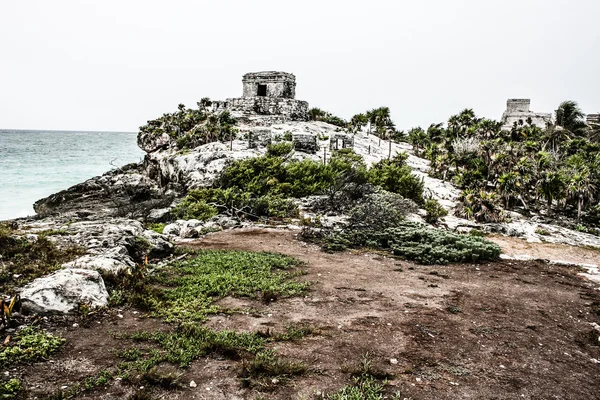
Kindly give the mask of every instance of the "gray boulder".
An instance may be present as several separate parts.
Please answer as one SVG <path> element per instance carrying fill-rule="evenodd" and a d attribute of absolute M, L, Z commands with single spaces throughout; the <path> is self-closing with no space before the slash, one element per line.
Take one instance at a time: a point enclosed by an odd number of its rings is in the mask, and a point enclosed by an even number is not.
<path fill-rule="evenodd" d="M 65 268 L 72 268 L 94 270 L 113 273 L 116 274 L 130 267 L 132 263 L 126 263 L 117 259 L 99 255 L 92 255 L 88 254 L 78 258 L 74 261 L 61 265 Z"/>
<path fill-rule="evenodd" d="M 163 234 L 166 235 L 174 235 L 176 236 L 180 234 L 181 226 L 177 223 L 173 223 L 166 225 L 163 230 Z"/>
<path fill-rule="evenodd" d="M 50 275 L 35 280 L 23 288 L 20 293 L 24 309 L 37 313 L 69 313 L 77 310 L 82 303 L 94 307 L 102 307 L 107 304 L 109 296 L 103 280 L 97 271 L 73 268 L 60 270 Z"/>

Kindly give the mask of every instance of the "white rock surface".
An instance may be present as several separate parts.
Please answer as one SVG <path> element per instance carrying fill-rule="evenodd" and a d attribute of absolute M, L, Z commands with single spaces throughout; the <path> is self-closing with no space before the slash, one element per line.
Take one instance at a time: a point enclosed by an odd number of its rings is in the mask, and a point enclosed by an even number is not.
<path fill-rule="evenodd" d="M 59 270 L 50 275 L 35 280 L 23 288 L 20 293 L 24 308 L 30 311 L 38 313 L 67 313 L 76 311 L 81 304 L 86 304 L 92 307 L 101 307 L 106 305 L 109 296 L 100 274 L 96 271 L 72 268 Z"/>
<path fill-rule="evenodd" d="M 65 268 L 69 268 L 88 269 L 109 272 L 116 274 L 123 270 L 127 269 L 133 262 L 127 264 L 120 260 L 103 256 L 85 255 L 73 261 L 62 265 Z M 132 260 L 129 256 L 128 260 Z"/>

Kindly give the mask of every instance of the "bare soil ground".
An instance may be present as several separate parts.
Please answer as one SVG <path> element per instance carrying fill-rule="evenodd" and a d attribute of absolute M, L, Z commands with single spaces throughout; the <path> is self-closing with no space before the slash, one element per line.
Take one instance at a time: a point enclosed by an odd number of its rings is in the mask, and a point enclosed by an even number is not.
<path fill-rule="evenodd" d="M 379 254 L 358 251 L 328 254 L 316 247 L 296 240 L 294 232 L 268 229 L 242 229 L 211 234 L 189 246 L 197 248 L 250 250 L 284 253 L 305 261 L 307 274 L 299 278 L 313 282 L 308 293 L 304 298 L 278 299 L 268 304 L 250 299 L 226 298 L 219 302 L 224 306 L 254 309 L 252 313 L 212 316 L 206 325 L 221 329 L 230 328 L 242 331 L 283 331 L 288 324 L 303 324 L 315 328 L 316 333 L 297 341 L 273 344 L 279 354 L 305 362 L 310 368 L 309 373 L 294 380 L 255 388 L 243 388 L 237 375 L 243 361 L 209 358 L 196 360 L 181 379 L 198 387 L 169 391 L 154 391 L 154 399 L 313 399 L 352 383 L 351 373 L 363 359 L 368 358 L 379 375 L 388 377 L 387 394 L 401 392 L 402 398 L 421 399 L 600 399 L 600 365 L 592 360 L 600 360 L 600 348 L 592 334 L 591 322 L 600 323 L 600 292 L 589 282 L 576 275 L 577 270 L 538 262 L 501 261 L 488 263 L 441 266 L 421 266 Z M 58 329 L 68 340 L 67 345 L 51 362 L 39 363 L 25 368 L 23 377 L 33 399 L 37 393 L 60 387 L 117 362 L 115 351 L 126 345 L 112 334 L 145 329 L 150 330 L 170 328 L 156 320 L 141 317 L 135 310 L 124 310 L 90 322 L 89 326 L 71 327 Z M 140 388 L 116 381 L 103 388 L 81 394 L 78 398 L 95 399 L 123 399 Z"/>
<path fill-rule="evenodd" d="M 511 256 L 524 255 L 528 255 L 534 258 L 550 260 L 561 260 L 574 263 L 593 264 L 600 264 L 600 248 L 587 248 L 571 246 L 562 244 L 546 243 L 531 243 L 517 238 L 498 235 L 490 235 L 485 238 L 494 242 L 502 248 L 503 253 Z"/>

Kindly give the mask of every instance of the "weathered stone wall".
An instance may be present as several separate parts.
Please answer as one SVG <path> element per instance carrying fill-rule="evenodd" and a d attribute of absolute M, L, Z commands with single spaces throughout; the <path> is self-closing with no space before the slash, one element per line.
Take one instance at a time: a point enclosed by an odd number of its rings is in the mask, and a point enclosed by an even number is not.
<path fill-rule="evenodd" d="M 354 148 L 354 135 L 344 134 L 338 133 L 330 136 L 330 150 L 337 150 L 345 148 Z"/>
<path fill-rule="evenodd" d="M 319 148 L 319 147 L 316 135 L 312 134 L 297 133 L 293 133 L 292 137 L 294 145 L 294 149 L 300 151 L 308 153 L 315 154 Z"/>
<path fill-rule="evenodd" d="M 258 85 L 266 85 L 266 92 L 265 97 L 271 97 L 293 99 L 295 98 L 295 88 L 296 84 L 294 75 L 289 73 L 270 71 L 265 72 L 251 73 L 243 75 L 243 97 L 251 97 L 258 96 Z"/>
<path fill-rule="evenodd" d="M 212 101 L 212 111 L 217 112 L 229 111 L 235 117 L 250 125 L 264 126 L 291 121 L 308 121 L 308 102 L 294 99 L 295 95 L 295 76 L 289 73 L 270 71 L 265 72 L 251 73 L 243 75 L 243 98 L 231 98 L 224 101 Z M 257 96 L 258 85 L 266 85 L 266 92 L 264 96 Z"/>
<path fill-rule="evenodd" d="M 264 97 L 244 97 L 242 98 L 236 98 L 213 102 L 213 110 L 218 112 L 229 110 L 235 117 L 242 118 L 249 115 L 278 115 L 286 117 L 285 119 L 292 120 L 297 120 L 304 121 L 308 119 L 308 102 L 293 99 Z"/>
<path fill-rule="evenodd" d="M 253 129 L 248 131 L 249 148 L 265 147 L 272 143 L 272 137 L 271 130 L 267 129 Z"/>
<path fill-rule="evenodd" d="M 507 112 L 529 112 L 530 110 L 530 99 L 508 99 L 507 102 Z"/>
<path fill-rule="evenodd" d="M 593 124 L 600 124 L 600 113 L 596 113 L 598 114 L 587 114 L 586 119 L 586 121 L 588 125 Z"/>
<path fill-rule="evenodd" d="M 545 128 L 548 123 L 552 121 L 552 113 L 537 113 L 530 110 L 530 99 L 509 99 L 507 102 L 507 109 L 503 114 L 501 120 L 503 123 L 502 129 L 506 130 L 510 130 L 514 124 L 514 123 L 526 125 L 529 120 L 532 124 L 540 128 Z"/>

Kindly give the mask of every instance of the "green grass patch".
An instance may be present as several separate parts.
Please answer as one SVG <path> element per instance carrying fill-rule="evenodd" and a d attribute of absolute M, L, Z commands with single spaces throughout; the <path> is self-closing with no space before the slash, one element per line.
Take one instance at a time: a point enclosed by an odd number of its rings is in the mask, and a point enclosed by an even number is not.
<path fill-rule="evenodd" d="M 3 346 L 0 350 L 0 365 L 12 365 L 17 363 L 43 360 L 48 359 L 50 355 L 56 352 L 66 340 L 62 338 L 45 333 L 41 328 L 30 326 L 24 328 L 17 333 L 12 341 L 7 345 Z"/>
<path fill-rule="evenodd" d="M 14 378 L 0 383 L 0 399 L 15 399 L 18 394 L 23 390 L 22 384 L 21 384 L 20 380 Z"/>
<path fill-rule="evenodd" d="M 274 385 L 285 382 L 296 376 L 304 375 L 309 369 L 303 362 L 292 361 L 279 357 L 273 350 L 266 350 L 258 353 L 254 357 L 249 360 L 244 362 L 239 376 L 242 380 L 242 384 L 251 387 L 262 387 Z"/>
<path fill-rule="evenodd" d="M 149 279 L 150 284 L 160 285 L 159 289 L 152 289 L 147 297 L 147 305 L 153 316 L 164 318 L 167 322 L 180 321 L 204 321 L 207 315 L 218 312 L 218 307 L 214 306 L 213 302 L 228 295 L 259 298 L 266 294 L 273 298 L 293 296 L 304 293 L 308 286 L 307 282 L 298 282 L 293 279 L 300 273 L 296 269 L 301 263 L 296 259 L 278 254 L 235 251 L 202 250 L 196 253 L 192 259 L 171 264 Z"/>
<path fill-rule="evenodd" d="M 163 234 L 163 231 L 166 225 L 165 223 L 152 223 L 148 225 L 147 228 L 156 232 L 160 234 Z"/>
<path fill-rule="evenodd" d="M 354 378 L 354 384 L 346 386 L 341 389 L 336 393 L 328 395 L 326 398 L 330 400 L 382 400 L 384 392 L 384 385 L 372 377 L 363 377 L 361 378 Z"/>
<path fill-rule="evenodd" d="M 157 365 L 164 362 L 186 368 L 198 357 L 214 354 L 233 359 L 240 359 L 244 353 L 255 354 L 263 350 L 268 340 L 257 333 L 238 332 L 229 330 L 217 331 L 192 323 L 187 323 L 179 326 L 175 331 L 167 332 L 138 332 L 124 337 L 139 343 L 143 343 L 153 346 L 145 349 L 137 347 L 123 351 L 118 355 L 125 360 L 120 365 L 121 370 L 128 370 L 133 369 L 145 372 Z"/>

